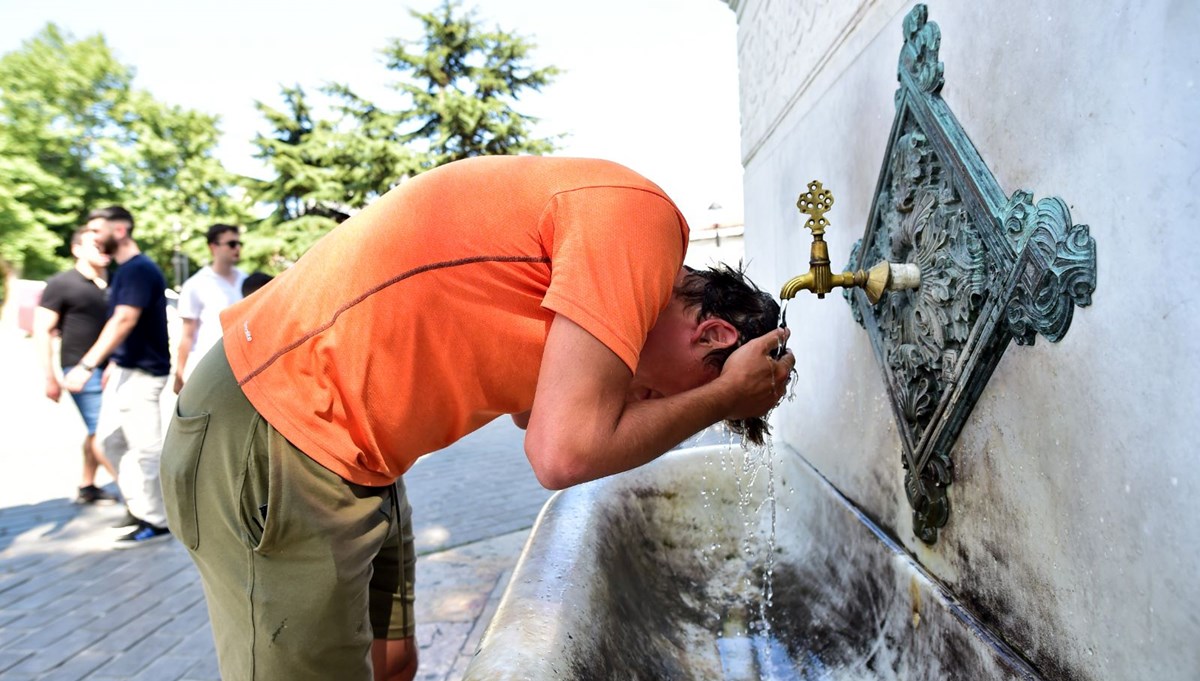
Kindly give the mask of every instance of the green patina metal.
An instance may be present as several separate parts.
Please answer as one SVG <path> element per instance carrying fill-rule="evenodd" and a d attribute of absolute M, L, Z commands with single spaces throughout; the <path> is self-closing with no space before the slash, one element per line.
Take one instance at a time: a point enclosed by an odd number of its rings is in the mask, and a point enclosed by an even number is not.
<path fill-rule="evenodd" d="M 951 512 L 946 490 L 953 480 L 952 452 L 959 434 L 1010 341 L 1031 345 L 1038 334 L 1057 343 L 1069 329 L 1075 306 L 1089 306 L 1096 283 L 1095 245 L 1086 225 L 1073 225 L 1067 205 L 1055 196 L 1034 202 L 1031 193 L 1020 189 L 1007 198 L 941 96 L 945 69 L 938 57 L 940 30 L 919 4 L 904 19 L 905 43 L 900 53 L 896 113 L 864 237 L 854 247 L 848 269 L 860 269 L 881 261 L 917 263 L 923 276 L 919 289 L 889 293 L 872 306 L 860 288 L 844 292 L 856 318 L 867 331 L 885 376 L 902 443 L 906 493 L 913 510 L 914 532 L 925 543 L 934 543 Z"/>

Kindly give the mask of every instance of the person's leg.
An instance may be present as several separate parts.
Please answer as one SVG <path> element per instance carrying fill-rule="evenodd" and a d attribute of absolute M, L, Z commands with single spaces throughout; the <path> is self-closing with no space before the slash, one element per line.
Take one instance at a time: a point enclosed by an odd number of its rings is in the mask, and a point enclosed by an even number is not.
<path fill-rule="evenodd" d="M 127 372 L 119 367 L 110 365 L 108 381 L 103 390 L 95 440 L 100 443 L 99 448 L 117 473 L 116 480 L 122 497 L 125 501 L 127 512 L 132 515 L 128 507 L 129 496 L 122 476 L 132 461 L 132 457 L 126 456 L 128 446 L 122 426 L 122 411 L 119 406 L 123 394 L 122 387 L 127 378 Z"/>
<path fill-rule="evenodd" d="M 80 499 L 88 503 L 98 500 L 114 500 L 112 496 L 95 486 L 95 475 L 100 466 L 104 466 L 116 481 L 115 471 L 100 451 L 96 434 L 101 410 L 102 394 L 101 371 L 95 371 L 80 393 L 71 393 L 72 398 L 85 424 L 87 435 L 82 445 L 82 467 L 80 483 Z M 64 367 L 64 372 L 68 373 L 74 367 Z"/>
<path fill-rule="evenodd" d="M 418 663 L 416 642 L 414 637 L 398 639 L 377 639 L 373 642 L 371 654 L 374 672 L 374 681 L 410 681 L 415 678 Z"/>
<path fill-rule="evenodd" d="M 415 677 L 418 666 L 414 611 L 415 554 L 412 527 L 412 510 L 407 498 L 404 482 L 402 478 L 393 485 L 389 511 L 397 521 L 373 562 L 373 572 L 370 585 L 370 615 L 375 638 L 371 649 L 375 672 L 375 681 L 409 681 Z"/>
<path fill-rule="evenodd" d="M 142 521 L 156 528 L 166 528 L 167 520 L 163 504 L 160 480 L 160 461 L 162 449 L 162 422 L 160 398 L 167 376 L 154 376 L 138 369 L 124 369 L 118 395 L 121 429 L 128 447 L 120 472 L 121 490 L 131 513 Z"/>
<path fill-rule="evenodd" d="M 345 679 L 349 681 L 369 681 L 372 677 L 372 628 L 369 611 L 372 562 L 389 535 L 395 533 L 389 488 L 370 488 L 347 483 L 294 447 L 258 415 L 237 386 L 220 345 L 203 359 L 181 393 L 167 436 L 162 464 L 163 488 L 173 533 L 188 547 L 201 575 L 223 678 L 268 680 Z"/>
<path fill-rule="evenodd" d="M 117 481 L 117 474 L 115 469 L 104 454 L 95 435 L 88 435 L 84 443 L 84 467 L 85 475 L 89 480 L 88 484 L 95 486 L 95 474 L 101 467 L 109 474 L 113 481 Z"/>

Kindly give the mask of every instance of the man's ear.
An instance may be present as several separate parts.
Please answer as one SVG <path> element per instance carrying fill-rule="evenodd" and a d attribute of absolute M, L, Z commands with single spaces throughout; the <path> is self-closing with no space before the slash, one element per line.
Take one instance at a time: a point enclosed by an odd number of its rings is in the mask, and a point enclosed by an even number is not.
<path fill-rule="evenodd" d="M 699 322 L 693 334 L 693 342 L 715 349 L 721 349 L 733 346 L 737 344 L 739 336 L 737 329 L 726 320 L 716 317 L 709 317 Z"/>

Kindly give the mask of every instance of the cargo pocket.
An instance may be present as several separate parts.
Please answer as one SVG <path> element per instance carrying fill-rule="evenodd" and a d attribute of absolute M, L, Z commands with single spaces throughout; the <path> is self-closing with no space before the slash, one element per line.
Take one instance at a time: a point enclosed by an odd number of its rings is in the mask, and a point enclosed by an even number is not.
<path fill-rule="evenodd" d="M 196 488 L 197 473 L 209 418 L 207 413 L 183 418 L 177 413 L 171 422 L 164 441 L 160 475 L 169 527 L 174 535 L 191 550 L 197 550 L 199 543 L 198 516 Z"/>

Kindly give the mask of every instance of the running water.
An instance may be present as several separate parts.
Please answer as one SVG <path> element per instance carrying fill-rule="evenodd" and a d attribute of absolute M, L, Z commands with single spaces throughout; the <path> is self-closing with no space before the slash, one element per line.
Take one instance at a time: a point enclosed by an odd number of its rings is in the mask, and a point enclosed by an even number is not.
<path fill-rule="evenodd" d="M 746 601 L 742 608 L 732 608 L 727 622 L 721 622 L 720 612 L 713 615 L 718 625 L 718 646 L 726 679 L 752 678 L 741 671 L 757 667 L 757 679 L 795 679 L 784 648 L 772 637 L 771 610 L 774 600 L 774 575 L 777 553 L 776 544 L 777 510 L 775 464 L 775 450 L 769 436 L 763 445 L 752 445 L 743 434 L 740 441 L 726 428 L 728 439 L 720 458 L 721 474 L 715 479 L 727 479 L 726 473 L 731 471 L 743 530 L 739 548 L 748 561 L 755 555 L 756 544 L 766 543 L 760 571 L 748 570 L 744 579 Z M 703 472 L 701 493 L 706 510 L 718 497 L 718 490 L 709 489 L 707 472 Z M 794 369 L 785 388 L 787 401 L 795 399 L 795 373 Z M 772 360 L 779 359 L 788 351 L 781 338 L 777 347 L 770 353 Z M 781 307 L 780 328 L 786 328 L 786 299 Z M 734 612 L 754 613 L 754 621 L 746 622 Z M 715 555 L 720 550 L 721 544 L 715 540 L 708 548 Z M 766 490 L 759 501 L 755 492 L 760 482 Z M 762 543 L 757 541 L 764 519 L 766 526 Z M 754 584 L 755 573 L 761 574 L 761 584 Z M 709 551 L 704 551 L 704 560 L 710 560 Z"/>

